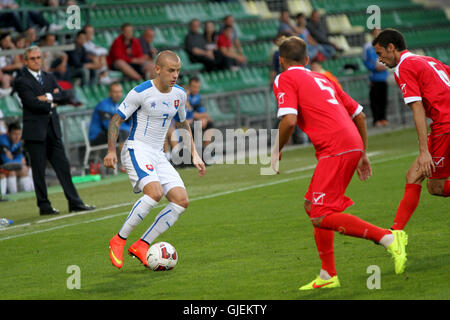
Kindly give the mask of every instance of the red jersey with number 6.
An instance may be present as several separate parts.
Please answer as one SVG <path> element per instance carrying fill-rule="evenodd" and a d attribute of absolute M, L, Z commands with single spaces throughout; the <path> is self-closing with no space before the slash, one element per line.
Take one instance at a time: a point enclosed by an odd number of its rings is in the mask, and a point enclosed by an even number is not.
<path fill-rule="evenodd" d="M 297 124 L 309 137 L 316 150 L 316 158 L 326 157 L 350 151 L 363 150 L 363 143 L 360 134 L 352 120 L 363 108 L 339 87 L 322 74 L 310 71 L 302 66 L 293 66 L 276 77 L 273 88 L 278 104 L 278 118 L 291 113 L 297 115 Z"/>
<path fill-rule="evenodd" d="M 406 104 L 417 101 L 422 101 L 427 117 L 434 122 L 430 125 L 432 134 L 437 135 L 450 132 L 450 67 L 431 57 L 415 55 L 406 50 L 401 53 L 400 60 L 395 70 L 395 79 L 402 92 Z"/>

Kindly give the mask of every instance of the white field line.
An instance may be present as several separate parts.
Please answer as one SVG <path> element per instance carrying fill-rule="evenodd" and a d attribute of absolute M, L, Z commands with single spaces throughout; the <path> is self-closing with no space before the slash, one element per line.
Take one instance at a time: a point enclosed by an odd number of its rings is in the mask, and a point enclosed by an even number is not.
<path fill-rule="evenodd" d="M 313 174 L 307 174 L 278 180 L 251 186 L 216 193 L 197 197 L 190 199 L 190 202 L 218 197 L 231 194 L 245 191 L 284 183 L 296 180 L 310 178 Z M 45 229 L 27 232 L 8 236 L 0 238 L 1 241 L 36 234 L 60 229 L 72 226 L 95 222 L 108 219 L 127 214 L 129 213 L 128 211 L 97 218 L 73 223 L 65 224 Z M 131 205 L 135 202 L 127 202 L 97 209 L 90 211 L 86 211 L 40 220 L 34 225 L 39 224 L 87 214 Z M 376 161 L 372 161 L 371 164 L 378 164 L 409 157 L 417 154 L 417 152 L 413 152 L 411 153 L 403 154 L 388 158 L 380 159 Z M 10 229 L 33 225 L 30 223 L 26 223 L 19 225 L 3 229 L 1 231 L 12 230 Z M 296 169 L 298 171 L 304 171 L 316 167 L 315 166 L 308 166 Z M 162 207 L 162 205 L 158 205 L 157 207 Z"/>

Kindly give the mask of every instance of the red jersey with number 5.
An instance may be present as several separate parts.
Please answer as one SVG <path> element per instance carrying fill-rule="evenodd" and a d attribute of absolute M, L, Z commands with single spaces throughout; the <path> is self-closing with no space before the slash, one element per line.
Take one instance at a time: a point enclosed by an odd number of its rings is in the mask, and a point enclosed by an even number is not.
<path fill-rule="evenodd" d="M 406 50 L 401 53 L 400 60 L 395 70 L 395 79 L 402 92 L 406 104 L 417 101 L 422 101 L 427 116 L 434 122 L 430 125 L 432 134 L 437 135 L 450 132 L 450 67 L 431 57 L 415 55 Z"/>
<path fill-rule="evenodd" d="M 309 70 L 301 66 L 293 66 L 276 77 L 274 84 L 274 93 L 278 103 L 278 118 L 291 113 L 297 115 L 297 124 L 309 137 L 316 150 L 316 158 L 339 154 L 345 152 L 364 149 L 361 137 L 352 119 L 362 111 L 362 107 L 356 102 L 338 86 L 323 75 Z"/>

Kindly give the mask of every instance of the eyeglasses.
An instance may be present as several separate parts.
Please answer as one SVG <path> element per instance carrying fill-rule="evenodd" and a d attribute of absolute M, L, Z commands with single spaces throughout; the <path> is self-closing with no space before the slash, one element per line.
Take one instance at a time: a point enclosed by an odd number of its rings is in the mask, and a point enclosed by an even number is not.
<path fill-rule="evenodd" d="M 29 57 L 28 60 L 39 60 L 43 57 L 40 56 L 36 56 L 38 57 Z"/>

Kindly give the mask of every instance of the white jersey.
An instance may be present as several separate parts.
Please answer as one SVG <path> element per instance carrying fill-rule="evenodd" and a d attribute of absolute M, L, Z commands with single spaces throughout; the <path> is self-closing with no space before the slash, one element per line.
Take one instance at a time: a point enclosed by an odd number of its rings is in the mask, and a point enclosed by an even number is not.
<path fill-rule="evenodd" d="M 124 100 L 119 106 L 117 112 L 122 119 L 127 120 L 130 116 L 132 119 L 132 124 L 130 133 L 128 138 L 127 145 L 132 148 L 134 141 L 135 141 L 150 147 L 155 150 L 163 150 L 164 142 L 168 129 L 173 118 L 178 113 L 176 120 L 183 122 L 186 118 L 186 104 L 187 96 L 184 89 L 176 84 L 169 93 L 162 93 L 157 89 L 152 80 L 149 80 L 140 84 L 130 91 Z"/>

